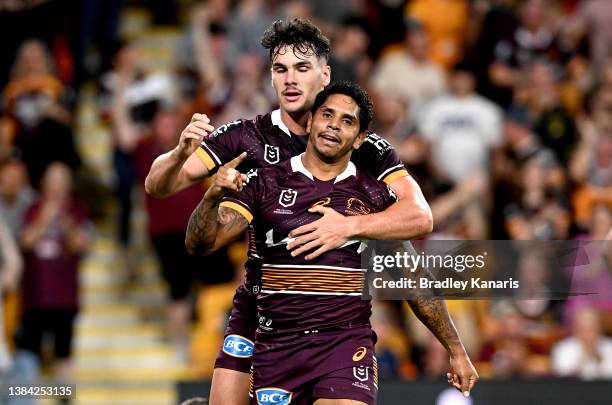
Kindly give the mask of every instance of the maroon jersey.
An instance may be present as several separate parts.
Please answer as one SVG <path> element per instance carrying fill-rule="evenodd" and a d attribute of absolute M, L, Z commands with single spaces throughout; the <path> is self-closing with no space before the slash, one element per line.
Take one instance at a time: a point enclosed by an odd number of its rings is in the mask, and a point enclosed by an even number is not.
<path fill-rule="evenodd" d="M 289 241 L 288 235 L 291 230 L 320 218 L 320 214 L 309 213 L 308 209 L 315 205 L 322 205 L 332 208 L 344 215 L 362 215 L 382 211 L 395 201 L 393 194 L 389 187 L 368 174 L 357 170 L 351 161 L 345 171 L 333 180 L 320 182 L 302 165 L 302 155 L 298 155 L 283 163 L 261 169 L 253 169 L 247 173 L 248 183 L 241 192 L 228 194 L 220 205 L 238 211 L 249 221 L 250 241 L 249 255 L 251 260 L 261 263 L 261 291 L 257 300 L 259 316 L 259 330 L 263 333 L 272 333 L 323 329 L 347 324 L 362 325 L 369 323 L 370 303 L 360 298 L 366 270 L 361 267 L 360 253 L 365 247 L 361 241 L 354 240 L 311 261 L 305 261 L 304 256 L 292 257 L 286 246 Z"/>
<path fill-rule="evenodd" d="M 214 173 L 222 165 L 230 161 L 243 152 L 247 151 L 247 157 L 237 169 L 244 173 L 253 168 L 262 168 L 285 161 L 305 151 L 309 136 L 298 136 L 291 133 L 281 120 L 280 110 L 276 110 L 271 113 L 258 116 L 251 120 L 237 120 L 221 126 L 206 139 L 196 153 L 206 166 L 210 173 Z M 390 184 L 395 180 L 408 174 L 393 147 L 385 140 L 375 134 L 369 134 L 359 149 L 353 152 L 351 160 L 360 171 L 368 173 L 380 181 Z"/>

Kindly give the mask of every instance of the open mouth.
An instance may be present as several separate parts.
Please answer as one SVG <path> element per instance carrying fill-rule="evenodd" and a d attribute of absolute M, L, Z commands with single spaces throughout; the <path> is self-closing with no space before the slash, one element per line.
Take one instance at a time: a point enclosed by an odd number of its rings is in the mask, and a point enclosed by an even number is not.
<path fill-rule="evenodd" d="M 319 137 L 323 139 L 325 142 L 326 143 L 335 144 L 339 144 L 340 142 L 339 138 L 331 134 L 327 133 L 324 132 L 324 133 L 319 134 Z"/>
<path fill-rule="evenodd" d="M 292 101 L 296 101 L 300 97 L 302 93 L 300 91 L 293 89 L 287 89 L 282 93 L 285 98 L 286 99 L 291 102 Z"/>

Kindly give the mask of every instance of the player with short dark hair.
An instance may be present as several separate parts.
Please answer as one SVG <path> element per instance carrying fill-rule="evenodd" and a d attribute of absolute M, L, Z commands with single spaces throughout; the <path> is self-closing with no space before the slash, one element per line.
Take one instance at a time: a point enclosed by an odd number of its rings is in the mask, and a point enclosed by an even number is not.
<path fill-rule="evenodd" d="M 202 114 L 194 114 L 191 123 L 182 131 L 177 147 L 155 159 L 145 183 L 147 192 L 159 197 L 172 195 L 216 172 L 222 165 L 243 152 L 248 153 L 238 169 L 245 172 L 252 168 L 277 164 L 303 152 L 306 146 L 307 124 L 316 95 L 330 83 L 330 69 L 327 63 L 327 40 L 315 26 L 304 20 L 294 19 L 274 24 L 265 36 L 264 44 L 271 52 L 271 76 L 281 109 L 249 120 L 241 119 L 222 126 L 214 130 L 208 117 Z M 295 241 L 287 245 L 295 256 L 310 251 L 306 258 L 312 259 L 357 237 L 365 239 L 410 239 L 429 233 L 432 227 L 431 211 L 417 183 L 410 177 L 390 144 L 375 134 L 368 134 L 363 145 L 352 154 L 352 161 L 359 169 L 390 185 L 400 200 L 382 212 L 359 216 L 344 216 L 324 206 L 314 208 L 321 217 L 316 221 L 291 231 Z M 255 299 L 261 288 L 258 273 L 250 271 L 250 261 L 247 265 L 246 282 L 237 289 L 222 349 L 215 364 L 211 392 L 211 405 L 244 404 L 248 397 L 249 375 L 255 330 L 257 326 Z M 414 301 L 409 304 L 452 355 L 468 371 L 465 351 L 460 343 L 443 301 L 433 303 Z M 196 252 L 197 234 L 188 230 L 187 244 Z"/>
<path fill-rule="evenodd" d="M 206 254 L 242 235 L 248 226 L 250 233 L 250 257 L 256 257 L 261 264 L 261 292 L 257 300 L 259 322 L 253 359 L 253 403 L 310 404 L 314 402 L 323 404 L 325 399 L 340 399 L 376 404 L 377 375 L 373 333 L 369 322 L 371 303 L 361 298 L 365 273 L 361 266 L 360 253 L 364 246 L 360 240 L 350 240 L 343 246 L 308 261 L 303 255 L 293 257 L 287 247 L 289 232 L 297 226 L 315 221 L 318 215 L 309 211 L 312 206 L 322 205 L 346 215 L 361 215 L 371 212 L 380 212 L 396 201 L 388 186 L 366 173 L 359 171 L 351 161 L 351 154 L 361 146 L 366 136 L 365 131 L 372 117 L 372 105 L 366 93 L 354 84 L 333 84 L 317 95 L 310 128 L 309 140 L 305 152 L 277 165 L 252 170 L 243 176 L 235 169 L 245 157 L 244 153 L 221 169 L 214 183 L 190 218 L 190 228 L 198 228 L 203 235 L 199 248 Z"/>

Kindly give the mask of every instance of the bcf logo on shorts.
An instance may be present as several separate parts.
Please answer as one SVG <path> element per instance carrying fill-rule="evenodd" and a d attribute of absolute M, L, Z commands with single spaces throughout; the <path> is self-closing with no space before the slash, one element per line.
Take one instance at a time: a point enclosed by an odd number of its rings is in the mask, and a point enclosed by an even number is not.
<path fill-rule="evenodd" d="M 247 358 L 252 356 L 254 347 L 254 343 L 250 340 L 243 337 L 239 335 L 232 334 L 227 336 L 224 341 L 223 348 L 223 352 L 231 356 L 236 357 L 243 358 Z"/>
<path fill-rule="evenodd" d="M 292 393 L 283 389 L 270 387 L 271 388 L 267 388 L 256 390 L 257 401 L 259 405 L 286 405 L 291 403 Z"/>

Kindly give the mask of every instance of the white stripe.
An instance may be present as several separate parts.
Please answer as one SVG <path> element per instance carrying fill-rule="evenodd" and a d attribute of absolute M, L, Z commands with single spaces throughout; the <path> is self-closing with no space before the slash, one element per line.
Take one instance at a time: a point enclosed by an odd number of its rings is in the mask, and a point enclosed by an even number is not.
<path fill-rule="evenodd" d="M 399 168 L 401 168 L 405 169 L 404 165 L 403 164 L 399 164 L 399 165 L 392 167 L 383 172 L 383 173 L 376 179 L 380 181 L 381 180 L 386 176 L 386 174 Z"/>
<path fill-rule="evenodd" d="M 279 265 L 263 263 L 262 267 L 277 268 L 292 268 L 315 269 L 328 269 L 345 271 L 362 272 L 366 272 L 366 269 L 360 268 L 359 269 L 355 268 L 338 267 L 334 266 L 316 265 Z"/>
<path fill-rule="evenodd" d="M 340 296 L 361 296 L 363 293 L 344 293 L 322 292 L 303 291 L 285 290 L 277 291 L 273 290 L 261 290 L 262 293 L 271 294 L 285 294 L 308 295 L 317 295 Z"/>
<path fill-rule="evenodd" d="M 208 147 L 204 141 L 201 144 L 202 146 L 206 148 L 206 149 L 212 156 L 216 161 L 219 166 L 220 166 L 223 164 L 217 155 Z"/>

